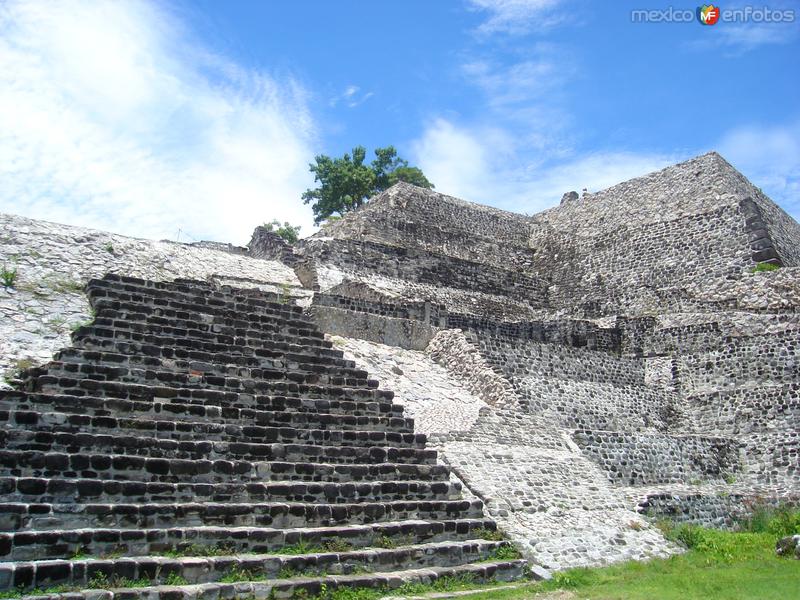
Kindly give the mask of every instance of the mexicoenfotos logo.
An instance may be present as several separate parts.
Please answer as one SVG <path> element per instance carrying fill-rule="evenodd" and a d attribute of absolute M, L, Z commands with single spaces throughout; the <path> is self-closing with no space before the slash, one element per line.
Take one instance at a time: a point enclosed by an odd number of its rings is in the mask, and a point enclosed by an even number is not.
<path fill-rule="evenodd" d="M 765 6 L 746 5 L 742 8 L 730 9 L 722 9 L 719 5 L 705 4 L 694 10 L 670 6 L 660 9 L 636 9 L 631 11 L 631 21 L 635 23 L 684 23 L 697 22 L 705 26 L 711 26 L 719 22 L 728 23 L 793 23 L 796 19 L 796 13 L 794 9 L 775 10 Z"/>
<path fill-rule="evenodd" d="M 696 14 L 699 22 L 704 25 L 714 25 L 719 20 L 720 14 L 720 8 L 713 5 L 704 5 L 697 8 Z"/>

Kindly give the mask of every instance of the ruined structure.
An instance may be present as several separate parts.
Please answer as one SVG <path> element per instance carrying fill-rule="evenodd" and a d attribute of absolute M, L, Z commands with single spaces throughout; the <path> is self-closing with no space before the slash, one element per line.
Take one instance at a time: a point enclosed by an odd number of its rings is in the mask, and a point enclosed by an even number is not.
<path fill-rule="evenodd" d="M 150 578 L 154 587 L 185 578 L 182 596 L 224 597 L 234 592 L 218 581 L 232 567 L 260 572 L 263 583 L 240 583 L 238 592 L 262 596 L 330 585 L 388 585 L 466 571 L 480 577 L 516 578 L 521 561 L 499 558 L 504 543 L 482 540 L 497 524 L 538 570 L 662 556 L 678 551 L 651 524 L 656 517 L 727 526 L 757 503 L 797 502 L 800 492 L 800 368 L 800 226 L 718 155 L 713 152 L 594 194 L 566 194 L 559 206 L 528 218 L 400 183 L 293 248 L 260 227 L 247 248 L 150 242 L 2 215 L 1 257 L 15 257 L 20 281 L 0 294 L 0 360 L 16 389 L 1 396 L 3 422 L 0 586 L 86 585 L 94 576 Z M 107 560 L 69 558 L 77 552 L 134 556 Z M 353 547 L 326 545 L 334 534 L 351 540 Z M 307 576 L 278 579 L 285 567 Z M 145 596 L 159 587 L 116 593 Z M 297 554 L 300 539 L 317 552 Z M 92 320 L 83 285 L 97 310 Z M 298 556 L 275 555 L 287 546 Z M 30 565 L 32 559 L 62 559 Z"/>

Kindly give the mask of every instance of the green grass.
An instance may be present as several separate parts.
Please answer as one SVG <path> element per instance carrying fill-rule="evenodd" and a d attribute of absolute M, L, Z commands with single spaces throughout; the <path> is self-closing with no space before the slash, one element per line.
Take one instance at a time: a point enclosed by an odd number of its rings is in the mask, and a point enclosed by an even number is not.
<path fill-rule="evenodd" d="M 758 263 L 751 271 L 755 273 L 762 272 L 767 272 L 779 270 L 780 266 L 775 264 L 769 263 Z"/>
<path fill-rule="evenodd" d="M 699 599 L 732 600 L 783 600 L 800 597 L 800 561 L 790 558 L 778 558 L 775 553 L 775 543 L 782 536 L 800 532 L 800 512 L 784 509 L 761 509 L 755 511 L 750 519 L 740 524 L 741 531 L 729 532 L 687 525 L 676 526 L 665 523 L 659 524 L 667 537 L 685 545 L 689 549 L 685 554 L 643 562 L 629 562 L 602 568 L 579 568 L 556 573 L 552 581 L 531 584 L 514 590 L 500 590 L 470 596 L 470 600 L 524 600 L 539 592 L 567 589 L 574 591 L 577 598 L 593 600 L 684 600 Z"/>

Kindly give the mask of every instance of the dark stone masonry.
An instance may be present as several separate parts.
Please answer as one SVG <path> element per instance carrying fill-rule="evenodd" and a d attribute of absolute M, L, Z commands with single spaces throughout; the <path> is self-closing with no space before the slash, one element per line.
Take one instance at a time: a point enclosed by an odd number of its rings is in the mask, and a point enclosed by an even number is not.
<path fill-rule="evenodd" d="M 9 385 L 0 394 L 0 588 L 46 589 L 61 584 L 70 596 L 100 599 L 286 597 L 344 586 L 387 586 L 465 573 L 479 580 L 519 578 L 525 565 L 507 547 L 511 542 L 536 572 L 673 554 L 678 551 L 652 524 L 658 517 L 728 527 L 760 505 L 797 504 L 800 493 L 800 225 L 714 152 L 595 193 L 566 193 L 558 206 L 533 216 L 518 215 L 400 183 L 295 246 L 258 227 L 249 246 L 152 242 L 1 215 L 0 257 L 18 261 L 19 285 L 0 292 L 0 360 Z"/>

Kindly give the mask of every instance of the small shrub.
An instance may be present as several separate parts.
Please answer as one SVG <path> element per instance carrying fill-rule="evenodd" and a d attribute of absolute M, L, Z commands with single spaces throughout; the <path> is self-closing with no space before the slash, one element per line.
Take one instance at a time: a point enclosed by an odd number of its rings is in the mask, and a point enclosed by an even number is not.
<path fill-rule="evenodd" d="M 386 592 L 382 590 L 374 588 L 356 588 L 340 587 L 328 593 L 327 598 L 330 600 L 374 600 L 386 594 Z M 323 596 L 321 592 L 319 596 Z"/>
<path fill-rule="evenodd" d="M 780 267 L 779 265 L 771 263 L 758 263 L 752 270 L 753 273 L 764 272 L 769 272 L 778 270 Z"/>
<path fill-rule="evenodd" d="M 111 254 L 115 254 L 115 250 L 113 245 L 110 241 L 108 243 L 104 245 L 104 250 Z"/>
<path fill-rule="evenodd" d="M 504 534 L 499 530 L 492 530 L 485 528 L 480 528 L 473 530 L 472 534 L 476 538 L 485 540 L 490 541 L 503 541 L 505 538 Z"/>
<path fill-rule="evenodd" d="M 197 544 L 191 544 L 181 547 L 166 551 L 162 555 L 170 558 L 193 557 L 202 557 L 225 556 L 230 555 L 235 553 L 233 548 L 224 545 L 208 546 Z"/>
<path fill-rule="evenodd" d="M 281 293 L 278 299 L 281 304 L 288 304 L 291 298 L 290 287 L 288 283 L 283 283 L 280 285 L 281 289 Z"/>
<path fill-rule="evenodd" d="M 188 581 L 181 575 L 176 572 L 170 572 L 164 581 L 165 585 L 172 586 L 178 586 L 187 585 Z"/>
<path fill-rule="evenodd" d="M 102 572 L 96 572 L 90 579 L 87 584 L 90 589 L 104 589 L 110 587 L 110 583 L 108 578 L 106 574 Z"/>
<path fill-rule="evenodd" d="M 777 536 L 800 534 L 800 510 L 787 506 L 769 507 L 762 505 L 754 506 L 749 515 L 738 522 L 738 530 L 754 533 L 768 533 Z"/>
<path fill-rule="evenodd" d="M 301 575 L 301 572 L 291 567 L 284 567 L 278 572 L 277 579 L 286 579 L 298 577 Z"/>
<path fill-rule="evenodd" d="M 375 540 L 374 545 L 375 547 L 385 549 L 393 549 L 397 547 L 397 544 L 395 540 L 389 536 L 385 535 L 382 535 Z"/>
<path fill-rule="evenodd" d="M 74 553 L 70 558 L 70 560 L 86 560 L 92 558 L 92 556 L 86 549 L 82 548 Z"/>
<path fill-rule="evenodd" d="M 636 531 L 641 531 L 646 528 L 645 527 L 645 526 L 642 522 L 638 521 L 629 521 L 628 526 L 631 530 Z"/>
<path fill-rule="evenodd" d="M 84 284 L 76 280 L 65 278 L 60 278 L 50 282 L 50 286 L 56 293 L 82 293 L 84 290 Z"/>
<path fill-rule="evenodd" d="M 353 549 L 353 545 L 349 542 L 339 539 L 333 539 L 335 540 L 330 540 L 324 543 L 322 547 L 323 550 L 329 552 L 334 552 L 339 553 L 348 552 Z"/>
<path fill-rule="evenodd" d="M 322 551 L 322 547 L 311 544 L 303 539 L 293 544 L 285 546 L 275 551 L 274 554 L 284 554 L 295 555 L 315 553 Z"/>
<path fill-rule="evenodd" d="M 257 574 L 247 569 L 244 569 L 240 567 L 234 567 L 219 579 L 220 582 L 225 583 L 235 583 L 249 581 L 257 581 L 266 579 L 265 574 Z"/>
<path fill-rule="evenodd" d="M 551 585 L 559 588 L 574 589 L 588 585 L 592 578 L 592 574 L 590 570 L 586 568 L 576 568 L 554 573 Z"/>
<path fill-rule="evenodd" d="M 154 584 L 150 581 L 143 578 L 133 580 L 126 578 L 122 578 L 114 582 L 114 587 L 121 588 L 135 588 L 148 587 Z"/>
<path fill-rule="evenodd" d="M 6 264 L 3 264 L 2 269 L 0 269 L 0 278 L 5 288 L 14 288 L 16 282 L 18 271 L 16 265 L 9 269 Z"/>
<path fill-rule="evenodd" d="M 493 561 L 499 561 L 516 560 L 522 558 L 520 551 L 515 547 L 509 544 L 509 545 L 500 546 L 492 551 L 488 557 L 488 560 Z"/>
<path fill-rule="evenodd" d="M 282 225 L 278 220 L 274 220 L 268 223 L 264 223 L 263 227 L 269 231 L 273 231 L 280 237 L 290 244 L 293 244 L 297 242 L 299 238 L 299 232 L 302 226 L 294 226 L 287 222 Z"/>

